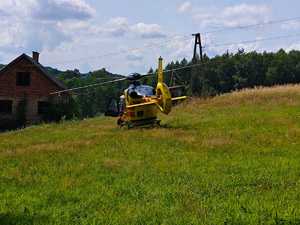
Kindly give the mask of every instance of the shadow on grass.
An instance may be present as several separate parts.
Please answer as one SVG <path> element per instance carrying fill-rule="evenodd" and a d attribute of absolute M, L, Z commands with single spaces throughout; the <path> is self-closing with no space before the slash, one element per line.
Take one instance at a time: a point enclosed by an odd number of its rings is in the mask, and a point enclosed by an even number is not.
<path fill-rule="evenodd" d="M 160 128 L 164 129 L 173 130 L 180 130 L 178 129 L 185 130 L 193 130 L 190 125 L 176 125 L 169 123 L 168 124 L 164 124 L 160 125 Z"/>
<path fill-rule="evenodd" d="M 41 224 L 45 224 L 49 223 L 49 218 L 45 216 L 31 215 L 24 213 L 17 214 L 9 213 L 1 214 L 0 212 L 0 224 L 3 225 L 26 225 Z"/>
<path fill-rule="evenodd" d="M 300 224 L 300 219 L 298 218 L 281 218 L 276 215 L 276 216 L 272 218 L 268 218 L 268 220 L 258 222 L 257 224 L 266 224 L 283 225 L 296 225 Z M 230 219 L 226 219 L 223 224 L 230 225 L 245 225 L 250 223 L 247 221 L 245 221 L 240 218 L 228 218 Z"/>

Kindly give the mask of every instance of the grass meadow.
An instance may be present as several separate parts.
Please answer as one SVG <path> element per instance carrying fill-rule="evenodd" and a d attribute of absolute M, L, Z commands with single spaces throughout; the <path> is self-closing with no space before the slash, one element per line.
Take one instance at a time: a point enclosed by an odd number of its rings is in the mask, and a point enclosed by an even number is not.
<path fill-rule="evenodd" d="M 300 224 L 300 86 L 281 87 L 247 90 L 204 100 L 193 99 L 175 108 L 170 116 L 161 116 L 163 127 L 155 129 L 137 129 L 129 130 L 117 128 L 115 118 L 101 118 L 30 127 L 24 130 L 0 134 L 0 225 L 45 225 L 49 224 L 62 225 L 70 225 L 157 224 L 171 225 L 212 224 Z"/>

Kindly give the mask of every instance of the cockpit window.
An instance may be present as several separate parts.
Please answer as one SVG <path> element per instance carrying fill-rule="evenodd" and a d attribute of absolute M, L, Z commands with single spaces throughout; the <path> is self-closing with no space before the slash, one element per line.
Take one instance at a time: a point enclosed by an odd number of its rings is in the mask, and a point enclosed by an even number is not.
<path fill-rule="evenodd" d="M 136 86 L 134 85 L 130 85 L 129 90 L 129 92 L 133 92 L 132 91 L 136 92 L 139 96 L 143 96 L 143 97 L 147 96 L 151 96 L 155 95 L 155 91 L 153 87 L 146 85 L 140 85 Z"/>

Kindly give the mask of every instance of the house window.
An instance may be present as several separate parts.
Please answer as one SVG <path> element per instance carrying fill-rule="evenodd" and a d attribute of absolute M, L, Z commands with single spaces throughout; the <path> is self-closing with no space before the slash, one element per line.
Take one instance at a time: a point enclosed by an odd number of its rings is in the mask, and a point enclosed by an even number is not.
<path fill-rule="evenodd" d="M 30 72 L 17 72 L 16 83 L 17 86 L 30 86 L 31 80 Z"/>
<path fill-rule="evenodd" d="M 40 101 L 39 103 L 38 101 L 38 113 L 39 115 L 43 115 L 47 113 L 48 113 L 50 107 L 50 103 L 48 102 L 44 102 Z"/>
<path fill-rule="evenodd" d="M 0 114 L 12 114 L 12 106 L 13 102 L 9 100 L 0 100 Z"/>

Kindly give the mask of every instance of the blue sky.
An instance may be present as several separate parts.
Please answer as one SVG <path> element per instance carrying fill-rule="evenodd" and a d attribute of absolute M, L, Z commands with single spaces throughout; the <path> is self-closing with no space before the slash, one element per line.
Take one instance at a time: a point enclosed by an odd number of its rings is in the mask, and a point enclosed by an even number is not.
<path fill-rule="evenodd" d="M 193 40 L 190 34 L 197 32 L 204 33 L 208 31 L 219 29 L 228 29 L 226 31 L 202 35 L 205 48 L 205 53 L 211 56 L 222 53 L 228 50 L 234 52 L 239 48 L 243 48 L 248 51 L 275 51 L 281 48 L 288 50 L 295 49 L 300 49 L 300 36 L 270 41 L 238 44 L 246 40 L 256 40 L 275 36 L 300 34 L 300 20 L 293 21 L 248 29 L 230 29 L 242 26 L 290 18 L 299 17 L 300 2 L 296 0 L 281 1 L 277 0 L 267 0 L 263 1 L 251 0 L 246 1 L 240 0 L 236 1 L 230 0 L 219 1 L 213 0 L 160 0 L 156 1 L 142 0 L 112 0 L 108 1 L 92 0 L 0 0 L 0 63 L 7 63 L 23 52 L 30 54 L 32 50 L 41 52 L 41 64 L 48 65 L 61 69 L 72 69 L 77 68 L 84 72 L 105 67 L 110 71 L 123 74 L 134 72 L 144 73 L 151 67 L 155 67 L 158 56 L 163 56 L 167 61 L 192 57 Z M 224 46 L 215 46 L 223 43 L 238 43 Z"/>

